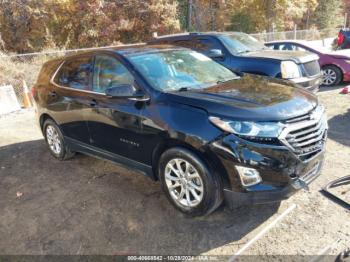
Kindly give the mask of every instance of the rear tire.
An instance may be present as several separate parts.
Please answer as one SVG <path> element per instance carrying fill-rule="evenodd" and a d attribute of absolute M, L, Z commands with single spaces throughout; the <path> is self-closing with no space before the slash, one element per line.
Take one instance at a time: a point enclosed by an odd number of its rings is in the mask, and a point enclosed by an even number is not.
<path fill-rule="evenodd" d="M 176 147 L 168 150 L 163 153 L 159 162 L 159 174 L 162 188 L 168 199 L 173 205 L 176 208 L 185 214 L 191 216 L 202 216 L 207 215 L 214 211 L 223 201 L 223 187 L 220 177 L 207 166 L 202 159 L 192 152 L 184 148 Z"/>
<path fill-rule="evenodd" d="M 74 156 L 76 154 L 73 152 L 71 152 L 67 145 L 61 132 L 60 129 L 54 121 L 50 119 L 48 119 L 44 122 L 43 127 L 43 133 L 51 154 L 56 158 L 60 160 L 66 160 Z"/>
<path fill-rule="evenodd" d="M 327 65 L 329 66 L 324 66 L 322 69 L 323 76 L 323 80 L 322 85 L 326 86 L 330 86 L 337 85 L 341 82 L 342 78 L 342 72 L 338 67 L 331 65 Z"/>

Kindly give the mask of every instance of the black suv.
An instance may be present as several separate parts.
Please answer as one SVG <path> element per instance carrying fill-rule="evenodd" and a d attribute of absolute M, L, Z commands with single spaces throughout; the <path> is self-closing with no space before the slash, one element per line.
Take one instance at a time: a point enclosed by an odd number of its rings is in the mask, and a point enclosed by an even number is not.
<path fill-rule="evenodd" d="M 152 40 L 148 44 L 170 44 L 190 48 L 198 52 L 205 54 L 226 67 L 235 72 L 250 73 L 278 78 L 287 79 L 315 93 L 317 92 L 322 81 L 322 76 L 317 55 L 302 51 L 280 51 L 272 50 L 266 47 L 255 38 L 247 34 L 236 32 L 227 33 L 210 32 L 208 33 L 191 33 L 162 36 Z"/>
<path fill-rule="evenodd" d="M 251 75 L 239 76 L 202 54 L 181 47 L 144 45 L 111 49 L 98 50 L 53 60 L 44 64 L 33 90 L 39 123 L 51 153 L 56 159 L 64 160 L 80 152 L 103 158 L 135 168 L 155 180 L 160 180 L 162 188 L 172 204 L 184 213 L 192 215 L 205 215 L 216 209 L 225 197 L 231 207 L 283 200 L 318 176 L 323 162 L 324 146 L 327 130 L 327 122 L 323 107 L 319 104 L 316 96 L 303 89 L 293 87 L 289 82 Z"/>

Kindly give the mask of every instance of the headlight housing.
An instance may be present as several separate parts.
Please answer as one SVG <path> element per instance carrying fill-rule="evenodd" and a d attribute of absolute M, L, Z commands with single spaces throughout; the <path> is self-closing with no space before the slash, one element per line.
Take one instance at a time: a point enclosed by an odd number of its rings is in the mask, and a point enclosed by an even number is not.
<path fill-rule="evenodd" d="M 300 72 L 299 67 L 295 62 L 291 61 L 282 61 L 281 64 L 281 72 L 282 78 L 286 79 L 290 79 L 297 78 L 301 77 L 301 73 Z"/>
<path fill-rule="evenodd" d="M 213 124 L 222 130 L 229 133 L 233 133 L 240 136 L 252 137 L 271 138 L 277 138 L 280 134 L 283 128 L 283 125 L 277 122 L 259 122 L 237 121 L 233 121 L 223 120 L 217 117 L 210 116 L 209 119 Z"/>

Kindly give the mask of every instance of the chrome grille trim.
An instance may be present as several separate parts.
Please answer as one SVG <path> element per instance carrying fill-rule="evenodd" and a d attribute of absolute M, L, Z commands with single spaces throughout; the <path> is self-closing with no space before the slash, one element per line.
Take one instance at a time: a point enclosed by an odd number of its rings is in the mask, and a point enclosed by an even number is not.
<path fill-rule="evenodd" d="M 320 74 L 320 68 L 319 63 L 316 59 L 316 61 L 312 61 L 304 63 L 303 65 L 306 72 L 308 76 L 314 76 Z"/>
<path fill-rule="evenodd" d="M 307 173 L 300 177 L 300 179 L 304 181 L 307 184 L 311 183 L 318 175 L 322 167 L 322 163 L 324 162 L 319 161 L 315 163 L 315 164 Z"/>
<path fill-rule="evenodd" d="M 287 120 L 286 123 L 290 123 L 299 122 L 303 120 L 307 120 L 309 119 L 309 115 L 308 114 L 298 117 Z"/>
<path fill-rule="evenodd" d="M 304 161 L 306 161 L 315 155 L 323 151 L 324 145 L 327 135 L 327 131 L 328 127 L 326 115 L 323 106 L 318 106 L 317 108 L 308 114 L 306 119 L 305 115 L 298 118 L 293 119 L 285 121 L 285 126 L 278 139 L 296 155 L 296 156 Z M 296 119 L 301 119 L 298 121 L 294 120 Z"/>

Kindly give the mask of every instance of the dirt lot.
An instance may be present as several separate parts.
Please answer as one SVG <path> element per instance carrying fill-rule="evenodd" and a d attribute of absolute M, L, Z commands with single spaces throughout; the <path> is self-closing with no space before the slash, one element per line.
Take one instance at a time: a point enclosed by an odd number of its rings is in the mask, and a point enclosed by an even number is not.
<path fill-rule="evenodd" d="M 79 154 L 71 160 L 64 162 L 57 161 L 50 155 L 39 130 L 34 123 L 34 111 L 23 111 L 0 117 L 0 254 L 163 254 L 192 255 L 205 254 L 232 255 L 281 213 L 294 203 L 298 206 L 282 221 L 244 252 L 244 254 L 315 254 L 338 238 L 342 240 L 331 253 L 335 254 L 350 246 L 350 212 L 325 198 L 319 191 L 322 186 L 332 179 L 350 174 L 350 95 L 341 95 L 337 89 L 323 91 L 318 95 L 327 108 L 330 128 L 326 159 L 322 176 L 312 183 L 309 192 L 301 191 L 279 206 L 268 205 L 240 208 L 231 211 L 223 206 L 209 217 L 192 219 L 185 217 L 171 207 L 162 193 L 158 184 L 143 176 L 107 162 Z"/>

